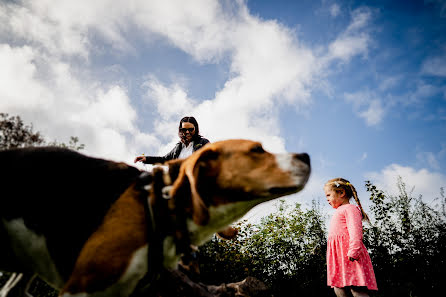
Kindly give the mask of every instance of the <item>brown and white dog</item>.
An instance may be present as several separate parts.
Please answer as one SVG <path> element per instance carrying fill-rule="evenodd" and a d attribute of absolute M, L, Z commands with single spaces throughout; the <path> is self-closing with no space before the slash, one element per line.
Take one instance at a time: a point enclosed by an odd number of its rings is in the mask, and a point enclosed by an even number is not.
<path fill-rule="evenodd" d="M 167 162 L 167 170 L 157 169 L 149 175 L 125 164 L 89 157 L 66 149 L 56 148 L 32 148 L 0 151 L 0 158 L 0 220 L 0 270 L 15 271 L 36 274 L 60 291 L 60 296 L 128 296 L 144 290 L 161 268 L 175 267 L 181 255 L 188 252 L 189 244 L 200 245 L 241 217 L 257 204 L 279 197 L 300 191 L 305 186 L 310 174 L 310 162 L 308 154 L 272 154 L 264 150 L 260 143 L 247 140 L 228 140 L 208 144 L 187 159 Z"/>

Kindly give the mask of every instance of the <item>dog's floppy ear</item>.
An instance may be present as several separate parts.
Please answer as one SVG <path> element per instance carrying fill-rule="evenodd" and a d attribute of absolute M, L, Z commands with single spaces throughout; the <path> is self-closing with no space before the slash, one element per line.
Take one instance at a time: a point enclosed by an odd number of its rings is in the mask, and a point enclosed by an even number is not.
<path fill-rule="evenodd" d="M 172 181 L 174 181 L 178 178 L 180 170 L 181 165 L 184 161 L 184 159 L 174 159 L 166 162 L 165 161 L 165 165 L 167 165 L 169 169 L 169 175 Z"/>
<path fill-rule="evenodd" d="M 201 176 L 200 171 L 206 168 L 207 172 L 212 172 L 212 167 L 210 163 L 218 157 L 218 153 L 211 145 L 207 145 L 193 154 L 182 162 L 178 176 L 174 183 L 171 191 L 171 195 L 175 200 L 175 205 L 185 205 L 186 201 L 178 201 L 190 197 L 190 202 L 192 209 L 192 217 L 195 223 L 199 225 L 203 225 L 207 223 L 209 219 L 209 214 L 208 207 L 198 191 L 199 183 L 198 177 Z M 186 197 L 181 197 L 182 194 Z"/>

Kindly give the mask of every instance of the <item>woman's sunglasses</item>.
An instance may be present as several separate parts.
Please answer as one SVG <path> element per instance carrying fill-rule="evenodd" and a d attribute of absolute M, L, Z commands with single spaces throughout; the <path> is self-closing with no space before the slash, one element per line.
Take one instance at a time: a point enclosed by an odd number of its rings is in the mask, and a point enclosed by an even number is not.
<path fill-rule="evenodd" d="M 196 128 L 180 128 L 179 131 L 183 133 L 186 133 L 188 130 L 191 134 L 195 129 Z"/>

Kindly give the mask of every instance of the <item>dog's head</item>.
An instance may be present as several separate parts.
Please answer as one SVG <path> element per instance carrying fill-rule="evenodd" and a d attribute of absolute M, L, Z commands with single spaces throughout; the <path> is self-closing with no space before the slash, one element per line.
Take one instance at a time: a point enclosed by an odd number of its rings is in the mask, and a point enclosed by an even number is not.
<path fill-rule="evenodd" d="M 175 202 L 184 205 L 197 228 L 206 227 L 211 232 L 217 232 L 242 216 L 257 204 L 282 196 L 298 192 L 305 186 L 310 174 L 310 160 L 308 154 L 272 154 L 264 150 L 260 143 L 247 140 L 227 140 L 208 144 L 188 158 L 170 163 L 172 167 L 179 166 L 178 176 L 173 185 L 171 192 L 171 196 Z"/>

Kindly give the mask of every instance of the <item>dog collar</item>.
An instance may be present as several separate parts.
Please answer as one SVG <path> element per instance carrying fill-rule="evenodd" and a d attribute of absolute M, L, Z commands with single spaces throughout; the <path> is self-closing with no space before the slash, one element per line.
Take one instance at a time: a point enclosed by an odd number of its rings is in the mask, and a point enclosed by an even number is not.
<path fill-rule="evenodd" d="M 146 274 L 139 282 L 135 291 L 142 292 L 148 292 L 154 288 L 154 285 L 159 277 L 159 272 L 161 271 L 163 259 L 162 240 L 161 232 L 157 226 L 154 211 L 151 204 L 150 197 L 153 193 L 156 179 L 152 173 L 148 172 L 143 172 L 139 177 L 137 183 L 137 187 L 140 191 L 140 198 L 143 203 L 146 216 L 147 234 L 147 243 L 149 247 L 147 257 L 148 270 Z"/>
<path fill-rule="evenodd" d="M 154 167 L 154 171 L 156 171 L 160 169 L 158 168 L 162 169 L 162 180 L 164 184 L 161 191 L 163 199 L 170 199 L 171 197 L 170 192 L 172 188 L 172 184 L 173 184 L 171 177 L 170 178 L 169 167 L 167 166 L 162 165 L 158 165 Z M 152 184 L 149 184 L 145 185 L 145 190 L 150 191 L 152 186 Z"/>
<path fill-rule="evenodd" d="M 173 184 L 169 171 L 169 167 L 165 166 L 162 167 L 163 171 L 163 178 L 164 186 L 162 189 L 162 194 L 163 198 L 168 199 L 172 198 L 171 197 L 170 192 L 172 188 L 172 184 Z"/>
<path fill-rule="evenodd" d="M 176 201 L 171 199 L 170 192 L 172 186 L 172 182 L 169 174 L 169 170 L 161 166 L 156 166 L 151 173 L 149 172 L 143 172 L 140 176 L 138 182 L 141 198 L 144 202 L 144 206 L 146 214 L 147 230 L 147 242 L 149 246 L 148 259 L 148 272 L 138 284 L 138 292 L 149 292 L 154 289 L 154 286 L 160 275 L 159 272 L 163 270 L 163 263 L 164 259 L 163 250 L 163 242 L 166 235 L 166 227 L 164 222 L 162 226 L 157 226 L 157 217 L 161 216 L 165 219 L 171 217 L 171 221 L 166 224 L 174 229 L 170 231 L 174 237 L 177 255 L 183 254 L 188 257 L 192 251 L 189 234 L 187 226 L 185 209 L 182 204 L 185 201 L 180 201 L 180 205 L 176 205 Z"/>

